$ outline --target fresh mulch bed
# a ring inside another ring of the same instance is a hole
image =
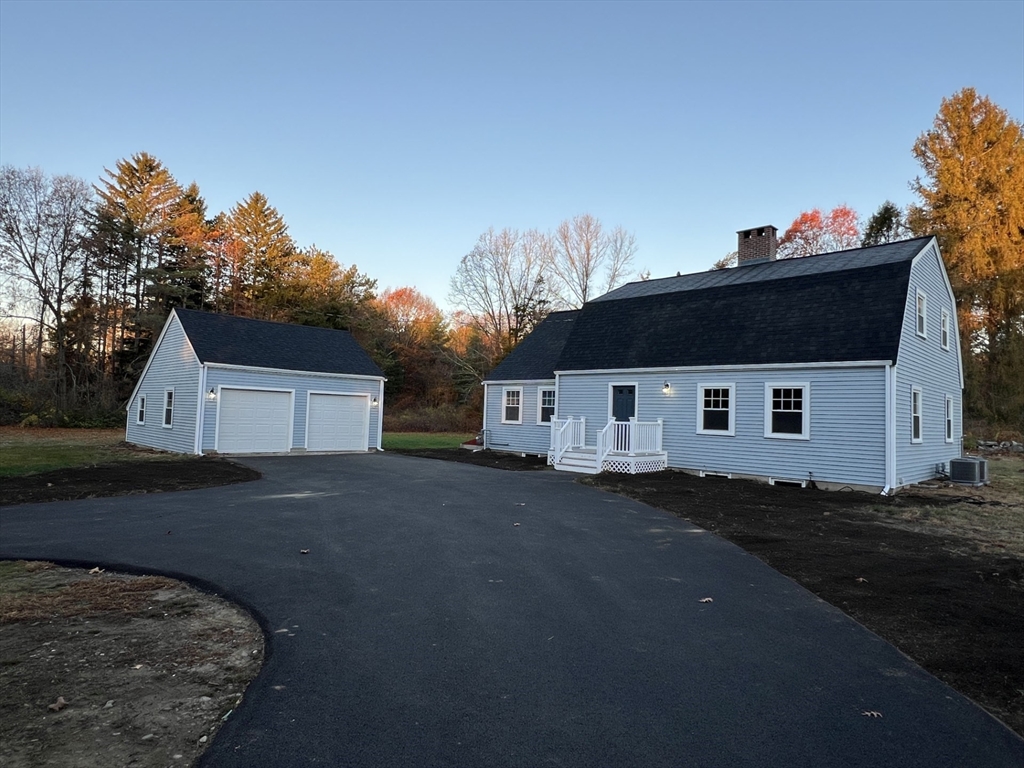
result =
[[[0,506],[39,502],[71,500],[145,493],[188,490],[258,480],[262,475],[254,469],[220,458],[204,457],[193,459],[152,459],[144,461],[130,461],[56,470],[47,472],[4,478],[0,484]]]
[[[387,452],[420,457],[465,463],[511,471],[526,471],[541,470],[547,468],[546,457],[540,457],[532,455],[523,456],[517,453],[500,452],[491,450],[476,451],[460,448],[443,448],[439,449],[393,449]]]

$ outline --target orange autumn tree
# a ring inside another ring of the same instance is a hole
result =
[[[861,238],[857,212],[849,206],[841,205],[824,214],[817,208],[799,214],[779,240],[777,259],[800,258],[813,255],[859,247]]]

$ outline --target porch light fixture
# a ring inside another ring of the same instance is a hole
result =
[[[662,390],[664,394],[669,394],[671,391],[671,385],[670,383],[666,381],[663,386]]]
[[[213,401],[216,400],[216,392],[214,388],[211,388],[207,394],[206,393],[206,397],[209,401]]]
[[[373,397],[371,401],[371,405],[374,406],[378,406],[379,402],[377,397]]]

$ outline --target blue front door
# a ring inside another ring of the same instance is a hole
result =
[[[635,386],[631,385],[617,385],[613,387],[612,402],[612,414],[615,421],[628,421],[636,415],[636,399]]]

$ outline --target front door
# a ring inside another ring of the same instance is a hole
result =
[[[612,390],[612,417],[617,422],[627,422],[636,415],[636,394],[634,385],[613,385]],[[630,452],[630,432],[628,427],[616,425],[614,429],[613,450],[623,452]]]

